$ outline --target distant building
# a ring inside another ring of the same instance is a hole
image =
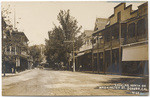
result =
[[[79,51],[84,51],[92,48],[92,40],[91,42],[92,38],[93,31],[91,30],[85,30],[83,33],[83,44],[80,49]]]
[[[47,61],[46,60],[46,56],[44,54],[45,49],[45,45],[42,44],[37,46],[40,48],[41,52],[42,62],[40,63],[46,63]]]
[[[83,40],[83,44],[79,50],[77,55],[76,56],[76,70],[79,71],[84,70],[82,69],[90,71],[88,70],[90,69],[91,71],[91,61],[92,63],[91,58],[92,50],[91,52],[92,48],[92,35],[94,31],[90,30],[85,30],[82,34]]]
[[[96,18],[94,30],[95,31],[104,29],[107,23],[108,23],[108,19],[104,18]]]

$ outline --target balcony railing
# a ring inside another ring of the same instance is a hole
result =
[[[9,51],[5,51],[5,54],[8,55],[17,55],[18,53],[17,52]]]

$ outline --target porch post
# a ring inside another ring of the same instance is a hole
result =
[[[121,67],[122,63],[122,58],[121,54],[122,56],[121,52],[122,54],[121,47],[121,23],[119,21],[119,74],[122,75],[122,69],[121,71],[122,67],[121,69],[122,65]]]

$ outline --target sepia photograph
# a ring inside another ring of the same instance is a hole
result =
[[[149,76],[148,31],[148,1],[127,1],[123,0],[119,1],[16,1],[1,1],[1,64],[2,96],[149,96]]]

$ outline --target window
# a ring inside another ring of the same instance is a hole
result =
[[[111,33],[108,29],[108,32],[105,33],[105,40],[106,42],[110,42],[111,38]]]
[[[131,39],[132,38],[135,36],[135,23],[131,23],[130,25],[129,23],[128,30],[128,35]]]
[[[121,12],[118,12],[117,15],[117,22],[121,21]]]
[[[142,19],[138,21],[137,26],[137,35],[140,36],[145,34],[145,29],[146,29],[145,25],[145,21],[146,20]]]

